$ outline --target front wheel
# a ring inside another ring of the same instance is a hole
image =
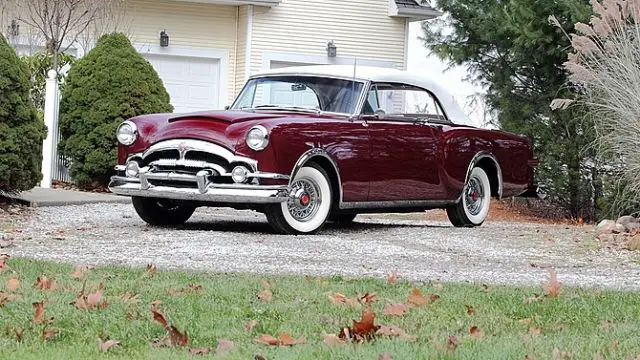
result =
[[[132,197],[132,201],[134,208],[141,219],[151,225],[158,226],[171,226],[180,225],[186,222],[192,215],[195,211],[196,207],[187,205],[173,200],[143,197]]]
[[[449,220],[456,227],[473,227],[482,225],[486,219],[489,211],[491,192],[489,179],[485,171],[481,168],[475,167],[472,171],[470,176],[464,188],[461,201],[457,204],[446,209]]]
[[[327,220],[332,204],[332,191],[329,178],[325,171],[320,167],[313,164],[301,168],[292,181],[293,195],[288,201],[279,204],[271,205],[267,208],[266,215],[270,224],[275,231],[282,234],[309,234],[314,233],[321,229]]]

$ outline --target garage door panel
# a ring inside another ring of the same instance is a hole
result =
[[[220,68],[219,59],[188,57],[171,55],[149,54],[143,55],[152,65],[162,80],[171,98],[171,103],[174,107],[174,112],[188,112],[219,108],[219,94],[220,84],[219,80]]]

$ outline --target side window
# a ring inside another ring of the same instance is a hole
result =
[[[409,85],[403,84],[375,84],[371,91],[376,91],[378,102],[378,108],[373,110],[383,110],[386,115],[392,115],[408,117],[426,117],[432,120],[447,120],[444,112],[439,103],[432,93],[424,89]],[[371,98],[371,93],[368,98]]]

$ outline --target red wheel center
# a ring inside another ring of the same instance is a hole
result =
[[[300,198],[300,203],[305,206],[309,204],[310,200],[310,196],[307,194],[303,194]]]
[[[471,198],[472,196],[472,200],[474,201],[477,201],[479,198],[479,193],[477,192],[473,192]]]

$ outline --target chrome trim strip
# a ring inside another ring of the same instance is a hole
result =
[[[289,179],[289,185],[291,186],[293,180],[297,174],[300,169],[310,160],[315,157],[323,157],[329,160],[333,167],[337,175],[339,187],[338,192],[339,198],[339,202],[340,208],[342,204],[343,192],[342,183],[340,175],[340,171],[337,163],[326,150],[319,148],[313,148],[304,153],[300,157],[294,166]]]
[[[238,162],[242,162],[247,164],[252,167],[251,171],[257,171],[257,161],[253,159],[234,155],[231,151],[219,145],[204,141],[189,139],[174,139],[170,140],[162,141],[152,145],[139,156],[144,159],[151,154],[157,151],[170,150],[177,150],[180,152],[181,160],[184,160],[184,156],[190,151],[200,151],[210,153],[224,158],[228,163]]]
[[[359,98],[355,108],[353,114],[351,114],[351,119],[354,119],[358,117],[362,112],[362,110],[367,99],[371,86],[372,81],[366,81],[363,85],[362,91]]]
[[[290,198],[290,189],[288,185],[272,186],[246,185],[242,186],[230,184],[224,184],[225,187],[221,187],[222,183],[214,187],[211,183],[203,194],[199,189],[181,188],[177,188],[162,186],[151,186],[145,189],[141,185],[130,181],[130,179],[122,177],[112,177],[109,186],[109,190],[115,194],[125,196],[136,196],[208,202],[221,203],[258,204],[280,203],[286,201]]]
[[[154,166],[154,165],[161,166],[166,166],[170,167],[175,166],[182,166],[192,168],[199,168],[201,169],[206,168],[210,168],[217,171],[220,174],[227,174],[226,170],[222,166],[204,161],[179,159],[180,160],[170,159],[160,159],[150,163],[149,165]]]
[[[392,208],[433,207],[446,206],[455,204],[459,200],[400,200],[396,201],[384,201],[350,202],[345,202],[340,204],[340,209],[361,209]]]
[[[478,162],[484,158],[488,158],[492,160],[495,166],[497,171],[498,181],[498,199],[502,199],[503,189],[503,182],[502,171],[500,166],[495,156],[491,152],[487,151],[481,151],[474,156],[471,161],[468,168],[465,178],[464,184],[466,185],[469,178],[473,169]],[[464,186],[462,192],[460,196],[462,197],[464,192]]]

